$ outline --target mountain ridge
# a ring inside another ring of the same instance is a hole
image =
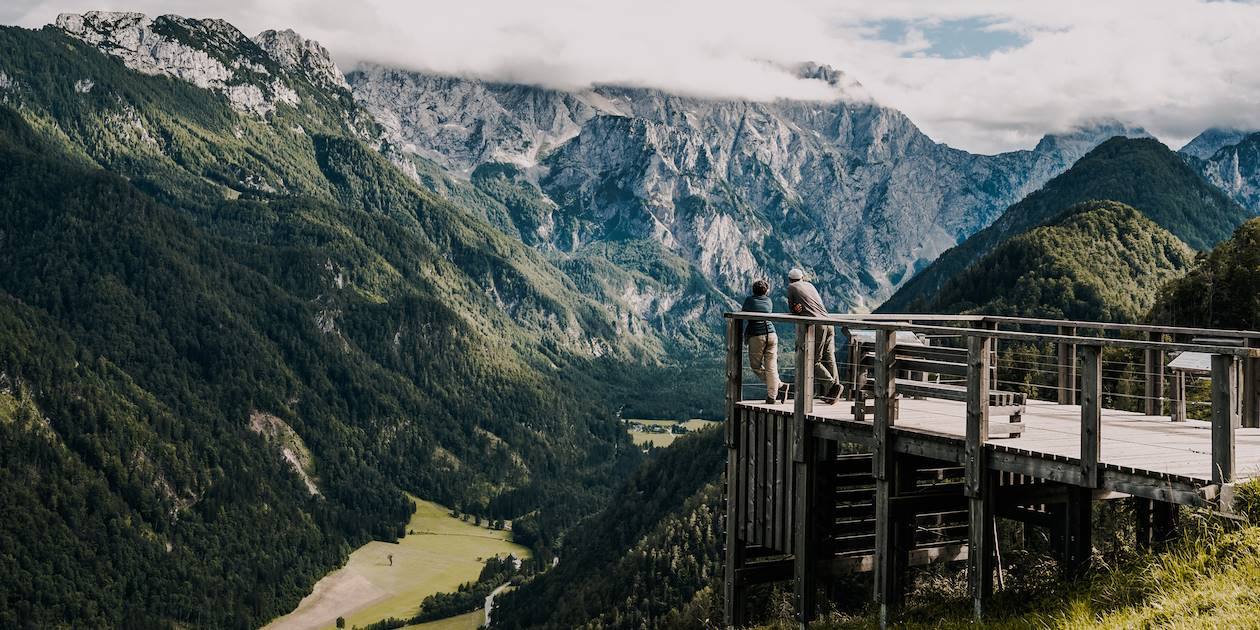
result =
[[[920,308],[953,276],[960,273],[1003,241],[1052,219],[1074,204],[1092,200],[1111,200],[1133,206],[1191,246],[1201,249],[1226,238],[1232,229],[1248,216],[1247,211],[1201,177],[1176,154],[1156,140],[1115,137],[1100,145],[1062,174],[1009,208],[998,220],[943,255],[917,275],[879,308],[881,312],[891,312]]]
[[[1045,139],[1039,149],[978,157],[930,140],[900,112],[860,100],[752,102],[686,97],[647,88],[604,86],[574,92],[367,66],[348,75],[357,98],[385,126],[392,145],[463,173],[490,162],[511,162],[552,206],[545,210],[546,224],[566,228],[524,236],[536,246],[563,256],[602,242],[651,243],[688,261],[730,304],[759,276],[778,278],[789,266],[804,266],[837,309],[861,308],[887,294],[937,254],[986,224],[1003,208],[1075,160],[1081,150],[1116,132],[1146,133],[1102,120],[1095,129]]]
[[[1088,201],[1071,207],[1042,224],[1008,238],[945,283],[924,310],[942,313],[970,313],[1084,321],[1141,322],[1154,303],[1158,288],[1179,277],[1194,263],[1193,251],[1178,238],[1133,207],[1111,201]]]

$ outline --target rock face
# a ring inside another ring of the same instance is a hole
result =
[[[1216,152],[1225,147],[1237,144],[1254,132],[1229,128],[1211,128],[1204,131],[1194,138],[1179,150],[1181,154],[1205,160],[1211,158]]]
[[[512,163],[526,166],[536,164],[540,151],[576,136],[582,125],[598,114],[615,112],[613,105],[602,100],[595,92],[567,93],[526,86],[475,81],[429,74],[403,72],[378,66],[367,66],[350,74],[356,97],[385,128],[391,140],[399,147],[427,158],[450,170],[467,173],[480,164],[490,162]]]
[[[1255,133],[1243,137],[1238,143],[1223,146],[1202,159],[1190,158],[1190,163],[1211,183],[1224,191],[1235,201],[1254,214],[1260,214],[1260,133]],[[1181,152],[1186,153],[1184,147]]]
[[[271,114],[281,104],[297,107],[303,102],[297,87],[302,80],[319,87],[348,90],[343,76],[325,49],[316,42],[304,39],[292,31],[266,31],[252,40],[226,21],[215,19],[191,19],[169,14],[153,18],[140,13],[105,12],[95,11],[80,15],[69,13],[58,16],[56,25],[68,34],[120,59],[127,67],[146,74],[170,76],[224,94],[236,109],[261,117]]]
[[[289,28],[283,31],[267,30],[254,37],[253,41],[269,55],[287,69],[303,72],[325,86],[345,90],[350,89],[343,74],[332,59],[328,51],[318,42],[304,38]]]
[[[758,102],[684,97],[649,89],[602,86],[574,92],[372,67],[353,72],[349,78],[357,100],[381,122],[394,145],[463,174],[491,162],[509,162],[524,170],[526,183],[549,201],[516,226],[527,243],[568,256],[608,243],[650,243],[689,262],[707,282],[733,302],[756,277],[778,278],[793,265],[805,267],[836,309],[864,308],[885,298],[920,267],[994,219],[1001,210],[1057,174],[1098,143],[1113,135],[1146,135],[1141,131],[1108,122],[1064,136],[1048,136],[1036,149],[991,156],[975,155],[932,141],[899,112],[849,95],[861,87],[829,67],[807,64],[797,69],[801,77],[825,82],[837,91],[835,100]]]

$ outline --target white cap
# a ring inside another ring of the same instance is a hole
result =
[[[789,280],[801,280],[804,276],[804,272],[799,268],[792,268],[788,273]]]

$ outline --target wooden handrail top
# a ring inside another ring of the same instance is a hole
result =
[[[903,313],[895,314],[872,313],[868,314],[838,314],[833,317],[871,321],[890,320],[898,321],[1007,323],[1034,326],[1052,326],[1130,332],[1144,332],[1160,334],[1181,334],[1195,336],[1224,336],[1236,339],[1260,339],[1260,331],[1215,329],[1194,327],[1168,326],[1075,320],[1059,320],[1053,319],[989,315],[952,315]]]
[[[921,333],[993,338],[1007,340],[1072,344],[1087,346],[1105,346],[1176,352],[1198,352],[1247,358],[1260,358],[1260,348],[1203,344],[1121,339],[1098,337],[994,330],[985,328],[961,327],[911,323],[906,320],[919,320],[930,318],[934,321],[971,323],[982,323],[995,321],[985,316],[942,316],[904,315],[899,318],[886,315],[875,317],[851,314],[816,317],[801,316],[782,313],[740,312],[725,312],[724,318],[739,320],[755,320],[789,324],[811,324],[894,331],[901,330]],[[1220,337],[1260,335],[1254,332],[1166,327],[1150,327],[1152,332],[1195,334],[1210,334]],[[1000,318],[1004,323],[1025,323],[1031,325],[1053,325],[1044,323],[1057,321],[1020,318]],[[1063,326],[1072,328],[1072,322],[1064,321]],[[1125,329],[1135,331],[1146,329]]]

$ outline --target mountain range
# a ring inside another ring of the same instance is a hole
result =
[[[836,92],[834,100],[757,102],[684,97],[652,89],[604,86],[574,92],[369,66],[348,75],[357,100],[381,122],[392,147],[478,181],[477,171],[490,166],[510,173],[521,195],[537,201],[526,210],[511,211],[511,229],[554,259],[566,260],[599,252],[636,250],[668,265],[683,264],[692,272],[683,282],[699,282],[724,298],[715,306],[729,309],[754,278],[780,278],[792,265],[805,268],[837,311],[874,306],[935,257],[993,220],[1006,207],[1057,174],[1102,140],[1117,135],[1146,136],[1143,130],[1105,121],[1061,136],[1047,136],[1034,149],[989,156],[972,154],[932,141],[901,113],[847,92],[855,84],[831,68],[806,63],[797,70],[804,79],[824,82]],[[661,288],[671,296],[640,313],[649,320],[674,318],[678,296],[695,292],[675,281]],[[642,267],[644,258],[636,257],[630,267]]]

